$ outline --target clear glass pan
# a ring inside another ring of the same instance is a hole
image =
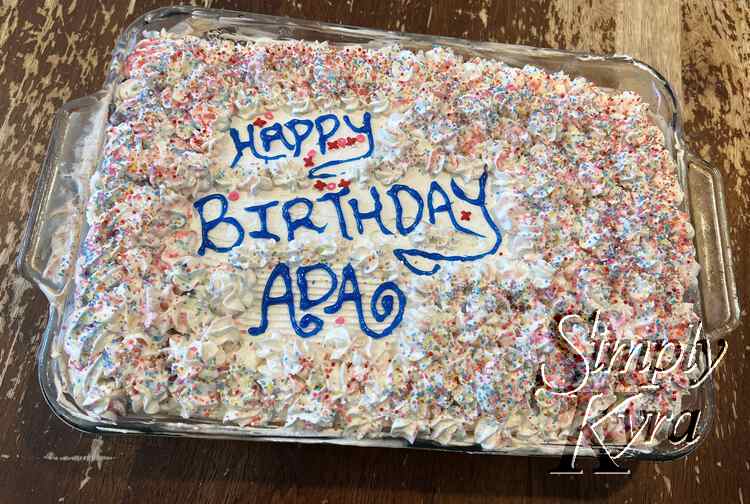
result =
[[[333,44],[355,44],[375,47],[395,43],[409,49],[428,49],[437,45],[449,47],[460,54],[501,60],[513,66],[533,65],[552,72],[562,71],[574,77],[583,77],[602,87],[614,90],[635,92],[648,102],[679,170],[679,178],[686,195],[685,204],[696,232],[695,244],[701,269],[698,290],[689,295],[698,307],[708,338],[717,338],[736,327],[740,314],[734,278],[725,209],[724,190],[719,172],[692,154],[684,145],[680,109],[669,83],[651,67],[626,56],[602,56],[432,36],[395,33],[253,14],[186,7],[157,9],[141,17],[122,33],[116,44],[104,88],[95,94],[65,104],[57,114],[18,260],[18,266],[23,275],[41,288],[50,301],[49,319],[38,354],[39,377],[44,396],[55,414],[74,427],[89,432],[144,434],[406,447],[521,455],[560,455],[567,446],[560,444],[504,449],[488,452],[475,445],[455,448],[419,441],[412,445],[403,440],[391,438],[356,440],[318,434],[303,436],[276,428],[243,428],[212,422],[161,417],[122,417],[113,422],[92,418],[76,405],[65,391],[55,355],[60,351],[61,321],[74,291],[73,263],[86,226],[83,217],[88,178],[95,169],[104,133],[112,90],[118,79],[118,68],[146,30],[192,31],[193,35],[217,30],[242,36],[328,41]],[[702,409],[698,431],[703,438],[709,432],[715,406],[713,385],[710,379],[683,400],[683,409]],[[676,446],[666,440],[646,450],[631,450],[626,456],[645,459],[673,459],[688,453],[698,445]],[[73,255],[67,267],[51,263],[51,239],[60,239],[62,234]]]

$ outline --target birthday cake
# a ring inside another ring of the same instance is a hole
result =
[[[685,295],[699,272],[676,169],[662,132],[637,94],[604,90],[585,80],[532,67],[516,68],[491,59],[465,58],[443,48],[414,52],[392,45],[376,48],[297,41],[245,40],[149,32],[125,59],[113,94],[102,157],[91,179],[86,212],[87,229],[76,266],[74,302],[65,320],[63,352],[69,392],[81,409],[98,418],[142,417],[177,418],[291,432],[317,432],[353,438],[386,437],[495,448],[536,440],[564,440],[578,410],[573,395],[598,394],[607,405],[644,383],[640,373],[608,373],[582,386],[583,363],[601,342],[627,338],[658,343],[684,341],[697,318]],[[675,370],[628,411],[669,411],[687,386],[685,375]],[[561,339],[559,321],[572,314],[602,323],[600,333],[576,330]],[[622,427],[612,423],[606,435],[620,440]]]

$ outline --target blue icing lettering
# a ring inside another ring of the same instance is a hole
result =
[[[343,116],[344,123],[355,133],[360,133],[365,135],[368,143],[368,150],[363,154],[352,158],[336,160],[330,160],[319,165],[310,170],[308,176],[310,178],[325,178],[334,177],[336,174],[320,174],[319,172],[324,168],[358,160],[368,158],[373,154],[374,148],[374,140],[371,121],[371,114],[368,112],[364,112],[362,126],[355,126],[348,115]],[[325,151],[321,148],[321,151],[324,155]]]
[[[334,292],[338,284],[338,280],[334,272],[328,265],[321,263],[299,267],[297,271],[297,281],[300,294],[300,310],[308,310],[325,302]],[[319,270],[324,272],[329,276],[331,284],[327,292],[314,300],[309,298],[307,276],[311,271]]]
[[[342,237],[348,240],[353,240],[353,238],[349,235],[345,218],[343,212],[341,201],[341,197],[348,195],[350,191],[348,187],[344,187],[340,191],[327,193],[317,199],[318,202],[330,201],[334,206],[336,212],[340,230]]]
[[[340,125],[340,120],[333,114],[325,114],[317,117],[314,122],[318,134],[318,144],[321,154],[325,156],[327,149],[327,141],[333,137]],[[328,121],[333,121],[333,126],[326,131],[324,124]]]
[[[367,150],[363,153],[347,158],[323,161],[311,168],[308,174],[309,178],[327,178],[337,176],[332,173],[320,173],[326,168],[370,157],[374,150],[374,139],[370,112],[363,112],[361,125],[356,124],[351,116],[345,114],[340,118],[334,114],[322,114],[314,119],[292,118],[282,124],[278,122],[259,128],[264,122],[247,123],[247,140],[243,140],[238,129],[230,127],[229,134],[234,146],[235,154],[230,166],[234,168],[248,149],[256,159],[267,162],[290,156],[296,158],[301,157],[304,142],[315,133],[313,139],[321,157],[325,156],[329,149],[328,144],[338,132],[346,127],[354,135],[364,134],[367,144]],[[269,153],[277,146],[282,151],[274,155]]]
[[[486,207],[486,190],[487,172],[485,171],[479,180],[478,194],[476,198],[470,198],[452,179],[451,187],[456,197],[467,203],[479,207],[483,217],[493,232],[495,237],[494,245],[484,253],[471,255],[446,255],[435,252],[428,252],[416,249],[394,249],[394,254],[409,270],[418,275],[432,275],[440,269],[440,264],[435,264],[430,270],[423,270],[414,265],[409,259],[413,257],[418,257],[435,261],[453,261],[466,262],[475,261],[497,252],[501,244],[502,236],[490,213]],[[470,234],[482,236],[472,232]],[[444,193],[446,201],[448,196]]]
[[[423,199],[416,190],[408,186],[400,184],[394,184],[387,192],[393,201],[395,209],[395,220],[398,232],[402,235],[405,236],[412,232],[419,224],[423,215],[424,203]],[[413,222],[408,226],[404,226],[403,219],[403,207],[398,196],[400,192],[405,192],[411,196],[417,204],[417,212]]]
[[[470,235],[481,237],[484,236],[459,224],[452,209],[452,204],[447,194],[437,181],[432,180],[427,197],[427,202],[429,218],[429,222],[432,224],[436,224],[436,214],[444,212],[447,213],[452,224],[455,229]],[[443,199],[443,203],[436,207],[434,199],[436,194],[440,195]]]
[[[311,337],[323,329],[324,321],[319,317],[307,312],[297,322],[296,309],[305,312],[324,304],[335,296],[336,301],[322,309],[325,314],[337,313],[345,303],[352,302],[357,313],[360,329],[371,338],[379,338],[389,335],[401,323],[406,303],[406,296],[394,282],[385,282],[375,289],[369,307],[372,317],[380,324],[393,317],[387,327],[379,331],[368,327],[365,317],[362,298],[354,268],[349,264],[342,269],[340,282],[329,264],[318,263],[299,267],[296,272],[296,285],[299,290],[299,305],[295,303],[291,274],[287,264],[277,264],[267,280],[261,304],[260,326],[247,329],[250,335],[265,333],[268,326],[268,309],[276,305],[286,305],[292,327],[300,337]],[[479,179],[476,196],[471,195],[452,178],[450,182],[451,197],[437,181],[432,181],[425,199],[416,189],[404,184],[394,184],[386,192],[394,204],[396,231],[403,236],[411,234],[422,221],[427,206],[429,223],[435,225],[439,213],[447,213],[452,226],[457,231],[474,237],[484,237],[479,233],[459,225],[453,212],[453,203],[458,202],[475,207],[494,235],[493,245],[481,253],[467,254],[451,254],[443,250],[437,251],[398,248],[393,250],[394,255],[408,270],[417,275],[430,275],[439,271],[443,262],[464,262],[475,261],[497,252],[503,239],[487,208],[486,191],[488,176],[486,170]],[[222,194],[211,194],[193,203],[201,222],[202,241],[197,253],[202,256],[209,249],[223,254],[243,243],[245,231],[238,220],[228,215],[230,202]],[[308,198],[297,197],[283,203],[272,201],[245,207],[244,211],[258,215],[258,228],[247,233],[250,238],[280,240],[280,236],[269,230],[269,212],[280,206],[281,216],[286,225],[288,242],[294,241],[296,229],[305,228],[322,234],[329,224],[317,225],[312,220],[315,203]],[[354,197],[348,200],[359,235],[365,234],[364,221],[373,220],[384,235],[394,235],[383,223],[383,207],[377,187],[369,187],[373,210],[362,211],[358,200]],[[335,210],[340,232],[345,239],[351,240],[341,199],[351,193],[347,186],[336,192],[329,192],[317,198],[316,203],[330,202]],[[323,294],[311,298],[309,275],[315,272],[325,274],[331,281]],[[218,227],[223,235],[233,236],[227,225],[238,233],[231,246],[218,246],[209,236]],[[411,198],[415,206],[413,220],[407,223],[404,214],[404,198]],[[277,296],[271,296],[272,288],[280,279],[285,292]],[[216,216],[205,209],[212,202],[217,202],[220,208]],[[428,267],[418,265],[415,258],[435,262]],[[293,217],[292,213],[296,206],[304,207],[300,217]]]
[[[282,210],[282,216],[287,225],[288,235],[287,233],[288,241],[294,240],[295,229],[302,227],[312,230],[322,235],[327,225],[319,226],[315,225],[310,218],[313,210],[313,201],[303,197],[298,197],[284,203]],[[291,216],[291,208],[302,203],[306,208],[306,212],[303,217],[296,219]]]
[[[255,231],[251,231],[247,234],[252,238],[263,239],[272,239],[276,241],[281,241],[279,236],[268,231],[267,222],[267,210],[278,205],[279,201],[272,201],[264,204],[245,207],[246,212],[257,213],[260,224],[260,229]]]
[[[259,327],[252,327],[247,330],[250,335],[259,335],[265,332],[268,326],[268,311],[271,306],[286,304],[291,324],[296,334],[304,338],[313,336],[319,332],[322,328],[324,323],[320,318],[310,314],[305,314],[298,324],[295,315],[294,296],[292,290],[292,284],[288,265],[279,262],[270,274],[264,289],[261,305],[261,319]],[[272,296],[271,293],[274,284],[278,278],[281,278],[284,286],[284,293],[279,296]],[[309,331],[304,328],[312,326]]]
[[[213,250],[221,253],[228,252],[235,247],[241,245],[244,239],[244,229],[236,219],[232,217],[226,217],[228,210],[228,201],[226,197],[220,194],[213,194],[204,197],[196,201],[193,205],[200,216],[202,241],[197,253],[202,257],[207,249]],[[220,224],[225,224],[234,227],[238,234],[234,244],[228,247],[217,246],[209,237],[209,233]],[[221,209],[220,214],[217,218],[207,221],[204,215],[204,208],[209,201],[219,201],[221,205]]]
[[[314,126],[313,121],[306,119],[299,119],[293,118],[285,123],[285,125],[292,133],[295,139],[294,150],[293,157],[299,157],[301,153],[302,144],[312,132]],[[301,125],[305,127],[304,131],[300,132],[297,128]]]
[[[394,234],[384,226],[381,218],[382,206],[377,189],[371,186],[370,191],[374,204],[374,210],[367,212],[363,212],[359,210],[359,201],[353,198],[349,200],[356,223],[357,229],[360,234],[364,234],[364,228],[363,221],[371,219],[375,220],[383,234],[388,235]]]
[[[402,321],[406,305],[406,297],[394,282],[385,282],[377,287],[370,301],[370,309],[373,319],[382,324],[388,317],[393,316],[391,323],[380,332],[372,329],[366,324],[362,303],[362,299],[355,271],[348,263],[342,270],[342,278],[336,302],[322,309],[327,314],[335,314],[348,302],[354,303],[360,328],[365,334],[374,339],[378,339],[389,335]],[[269,308],[276,305],[286,305],[292,327],[298,336],[305,338],[318,334],[324,326],[324,320],[307,312],[297,323],[295,309],[295,303],[289,266],[280,262],[273,269],[266,282],[261,303],[261,318],[259,326],[247,329],[250,335],[256,336],[265,332],[269,324]],[[325,264],[319,263],[300,267],[297,272],[297,282],[300,293],[300,309],[305,311],[323,303],[331,297],[339,284],[332,269]],[[316,299],[310,299],[306,275],[315,270],[323,271],[331,278],[331,285],[325,293]],[[279,278],[283,282],[284,292],[278,296],[271,296],[274,285]],[[397,311],[394,303],[398,302]]]
[[[266,162],[277,159],[285,158],[286,154],[280,154],[273,156],[266,156],[259,153],[256,149],[254,141],[254,126],[248,123],[247,127],[248,137],[248,141],[241,141],[239,131],[234,128],[230,128],[229,132],[235,148],[236,154],[230,166],[234,168],[242,157],[245,149],[249,148],[253,156]]]
[[[283,128],[281,124],[276,123],[268,127],[264,128],[260,131],[260,136],[263,148],[268,153],[271,149],[272,142],[280,141],[286,149],[290,150],[294,149],[294,145],[289,142],[284,135]]]
[[[336,314],[346,302],[354,302],[361,330],[371,338],[378,339],[389,335],[401,323],[406,305],[406,297],[394,282],[385,282],[376,289],[371,300],[370,306],[373,316],[378,322],[382,322],[393,313],[393,295],[386,295],[384,291],[393,290],[398,300],[398,310],[392,322],[380,332],[375,331],[367,326],[364,315],[361,296],[355,272],[351,264],[347,264],[342,271],[342,279],[338,297],[335,303],[323,309],[326,314]],[[378,310],[378,300],[382,306],[382,311]],[[347,290],[347,285],[351,285],[351,290]]]

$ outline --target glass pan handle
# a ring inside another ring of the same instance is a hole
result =
[[[695,238],[698,260],[701,266],[699,277],[699,285],[703,310],[703,321],[705,333],[713,337],[719,337],[736,328],[740,319],[740,308],[735,280],[726,209],[725,195],[721,173],[715,168],[688,150],[687,155],[689,202],[695,233]]]
[[[83,204],[88,193],[88,184],[99,154],[105,126],[110,93],[104,90],[95,94],[66,103],[55,115],[50,141],[39,178],[17,260],[18,268],[25,278],[38,285],[52,302],[57,301],[64,292],[72,276],[80,235],[83,230]]]

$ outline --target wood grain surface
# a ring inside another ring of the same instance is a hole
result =
[[[730,336],[730,353],[717,372],[718,410],[711,436],[691,456],[671,463],[631,463],[632,477],[548,477],[556,460],[430,453],[414,451],[180,439],[102,438],[77,433],[53,416],[41,396],[36,375],[35,355],[48,314],[45,296],[16,273],[14,262],[46,146],[53,114],[65,101],[91,93],[101,85],[115,38],[135,17],[167,2],[126,0],[109,2],[89,0],[3,0],[0,4],[0,336],[0,504],[19,502],[364,502],[552,502],[586,500],[601,502],[750,502],[749,412],[745,395],[750,393],[748,321]],[[721,169],[725,179],[740,297],[750,299],[750,125],[750,6],[746,0],[546,0],[443,0],[367,0],[319,1],[206,1],[203,5],[389,29],[605,53],[629,53],[657,67],[672,82],[684,106],[686,134],[692,149]]]

